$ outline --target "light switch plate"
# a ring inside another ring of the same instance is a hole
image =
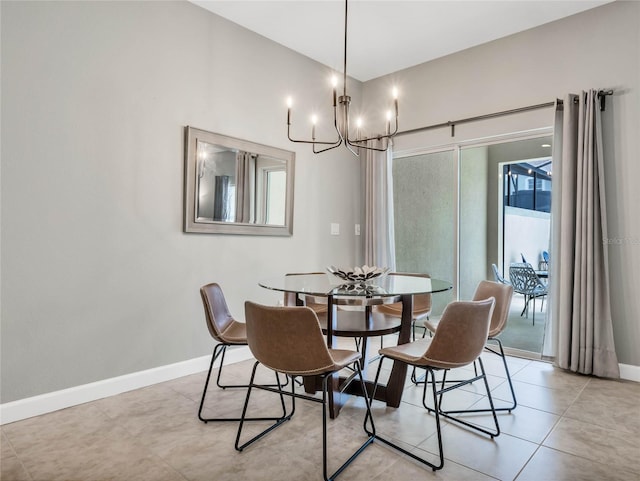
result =
[[[360,224],[355,224],[355,234],[356,236],[360,236],[361,234]]]
[[[330,231],[331,235],[339,235],[340,233],[340,224],[338,223],[331,223],[331,227]]]

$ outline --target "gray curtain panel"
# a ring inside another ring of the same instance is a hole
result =
[[[246,186],[254,186],[255,166],[257,155],[249,152],[239,151],[236,155],[236,205],[235,222],[241,222],[246,223],[251,222],[255,222],[255,210],[252,204],[252,189]],[[259,221],[264,223],[264,218]]]
[[[215,187],[214,208],[213,221],[228,221],[230,213],[229,198],[229,192],[230,176],[226,175],[215,175]]]
[[[365,247],[365,264],[372,266],[388,267],[394,272],[396,268],[395,257],[395,244],[393,198],[392,163],[393,159],[391,142],[389,148],[383,152],[366,150],[364,162],[365,178],[365,223],[364,227]]]
[[[550,265],[551,309],[555,362],[559,367],[580,373],[619,379],[619,367],[614,344],[610,304],[607,248],[603,241],[607,235],[601,117],[597,89],[577,95],[570,94],[557,106],[555,130],[552,205],[553,212],[552,245]]]

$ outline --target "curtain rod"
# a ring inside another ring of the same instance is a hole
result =
[[[482,115],[451,121],[444,122],[427,126],[421,127],[398,132],[396,136],[404,135],[429,130],[446,127],[451,127],[451,136],[455,137],[455,125],[499,117],[539,109],[552,107],[563,104],[563,100],[557,99],[556,101],[544,103],[523,107]],[[609,95],[613,95],[613,90],[599,90],[598,95],[601,105],[601,110],[605,111],[605,98]],[[577,104],[578,100],[576,97],[575,101]]]

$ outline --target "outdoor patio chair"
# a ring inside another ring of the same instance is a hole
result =
[[[548,286],[542,282],[531,265],[527,263],[512,263],[510,266],[509,275],[511,283],[515,292],[524,295],[525,305],[521,314],[528,318],[528,311],[529,303],[533,300],[533,325],[535,325],[535,300],[538,298],[544,298],[548,293]]]

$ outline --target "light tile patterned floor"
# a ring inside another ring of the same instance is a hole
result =
[[[295,418],[240,454],[233,449],[237,423],[201,423],[196,414],[206,373],[201,373],[3,426],[1,430],[1,481],[140,481],[307,480],[321,479],[321,405],[298,401]],[[435,473],[379,443],[371,446],[338,478],[345,481],[401,479],[405,481],[430,479],[451,480],[512,480],[525,481],[598,480],[640,480],[640,384],[597,379],[564,372],[542,362],[509,357],[519,405],[512,413],[499,413],[502,434],[495,440],[451,423],[444,423],[443,438],[446,461],[443,469]],[[421,389],[407,382],[401,408],[390,409],[380,402],[373,403],[378,430],[404,443],[407,447],[433,459],[437,449],[434,419],[421,407]],[[329,438],[333,468],[337,467],[348,451],[362,441],[363,400],[349,398],[341,415],[330,423]],[[212,388],[206,404],[209,415],[238,415],[245,392]],[[500,359],[489,353],[483,355],[496,404],[504,403],[509,394]],[[477,382],[449,395],[449,406],[468,406],[486,401]],[[277,401],[271,393],[260,392],[252,405],[253,413],[277,414]],[[224,367],[225,379],[247,380],[253,362],[248,361]],[[474,416],[474,421],[488,426],[491,416]],[[262,379],[271,380],[271,372],[261,371]],[[260,427],[252,422],[247,435]]]

